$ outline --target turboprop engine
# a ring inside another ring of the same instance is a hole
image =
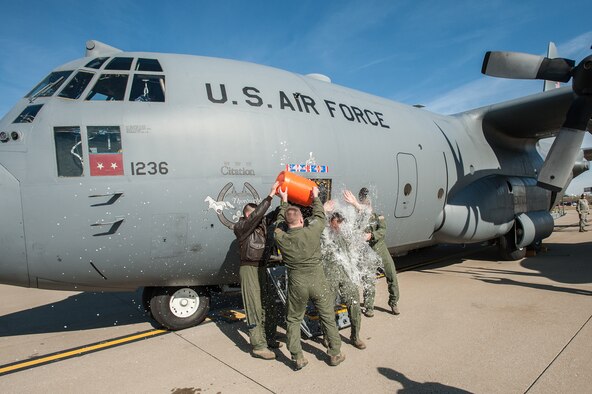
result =
[[[564,188],[572,174],[573,164],[576,160],[581,146],[588,123],[592,115],[592,55],[585,58],[576,66],[574,60],[559,58],[550,58],[528,54],[513,52],[486,52],[481,73],[491,76],[516,79],[536,79],[560,82],[567,82],[572,78],[572,89],[575,98],[568,111],[565,119],[538,175],[538,185],[546,189],[557,192]]]
[[[549,236],[553,230],[553,219],[548,210],[548,204],[551,192],[536,186],[536,180],[529,178],[491,176],[477,181],[466,187],[448,201],[440,217],[440,225],[433,236],[440,242],[456,242],[460,239],[465,239],[467,243],[481,242],[504,236],[512,233],[516,238],[511,240],[513,245],[520,249]]]

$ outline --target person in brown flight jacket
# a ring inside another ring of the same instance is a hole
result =
[[[235,225],[233,229],[239,243],[240,251],[240,269],[241,293],[246,314],[250,341],[253,348],[252,355],[256,357],[271,360],[277,357],[269,348],[278,348],[282,345],[275,338],[277,323],[277,317],[275,311],[275,302],[267,285],[267,276],[264,255],[267,237],[268,219],[265,215],[271,204],[272,199],[276,192],[279,183],[277,181],[272,187],[268,196],[257,205],[252,203],[246,204],[243,210],[243,215]]]

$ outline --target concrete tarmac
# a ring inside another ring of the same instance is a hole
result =
[[[377,284],[376,313],[374,318],[364,318],[361,332],[368,349],[359,351],[349,344],[349,327],[341,331],[346,360],[337,367],[329,367],[324,347],[312,339],[303,341],[303,349],[310,363],[302,371],[293,371],[286,347],[279,348],[275,362],[250,357],[245,322],[211,321],[196,327],[138,341],[27,369],[0,375],[0,393],[108,393],[282,393],[313,392],[332,393],[367,392],[524,393],[591,392],[592,382],[592,232],[578,233],[576,212],[570,211],[556,222],[556,231],[544,243],[546,251],[515,262],[498,262],[495,248],[484,248],[466,257],[453,257],[434,265],[399,273],[401,316],[388,314],[385,279]],[[32,359],[36,357],[153,329],[153,323],[139,307],[139,293],[73,293],[0,286],[0,367]]]

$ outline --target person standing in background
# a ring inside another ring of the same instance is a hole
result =
[[[576,211],[578,212],[579,216],[579,227],[580,227],[579,231],[582,232],[588,231],[585,229],[587,222],[587,216],[589,212],[589,205],[587,199],[586,199],[584,194],[582,194],[576,205]]]

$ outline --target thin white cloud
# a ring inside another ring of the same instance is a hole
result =
[[[535,93],[542,90],[542,82],[538,81],[528,81],[510,80],[486,77],[482,77],[463,85],[433,100],[424,103],[428,110],[439,113],[446,114],[452,114],[516,98],[522,96]]]
[[[581,60],[581,58],[586,56],[590,54],[590,45],[592,45],[592,31],[589,31],[578,36],[558,46],[558,52],[559,56],[569,58],[576,58],[576,60]]]
[[[391,60],[397,56],[393,53],[392,55],[383,57],[364,64],[357,67],[352,70],[352,72],[356,72],[377,65]]]
[[[430,110],[434,112],[446,114],[456,113],[483,106],[535,93],[542,88],[542,82],[538,81],[524,81],[485,77],[480,78],[469,82],[458,87],[449,92],[432,99],[428,99],[423,104]],[[568,57],[578,57],[580,61],[582,56],[590,53],[589,46],[592,41],[592,32],[586,32],[563,43],[558,46],[559,56]]]
[[[392,3],[369,1],[364,2],[350,1],[348,2],[339,2],[339,7],[324,10],[317,21],[308,17],[306,22],[313,23],[287,44],[279,48],[269,48],[270,55],[274,60],[269,63],[294,62],[295,54],[306,57],[309,63],[317,63],[319,67],[326,70],[343,67],[343,57],[355,50],[358,44],[352,45],[361,36],[367,32],[382,25],[393,13],[399,5]],[[380,62],[380,58],[376,61]]]

